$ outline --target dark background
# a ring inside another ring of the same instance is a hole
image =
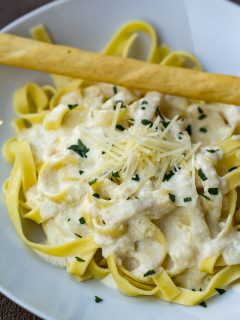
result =
[[[26,13],[43,5],[47,3],[53,2],[53,0],[0,0],[0,29],[12,21]],[[41,320],[39,318],[26,311],[17,305],[12,302],[0,293],[0,320]],[[240,0],[234,0],[234,2],[240,4]],[[224,1],[220,0],[218,1]]]

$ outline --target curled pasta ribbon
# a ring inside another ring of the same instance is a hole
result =
[[[221,254],[221,252],[214,254],[210,257],[207,257],[202,260],[200,265],[199,267],[200,271],[205,272],[209,274],[213,274],[214,270],[214,268],[218,259]]]
[[[55,108],[50,112],[48,114],[45,118],[43,122],[43,125],[45,129],[50,130],[57,130],[61,126],[63,119],[63,118],[65,115],[69,110],[69,109],[66,105],[62,104]]]
[[[30,187],[34,182],[36,172],[31,172],[34,171],[33,158],[30,147],[27,142],[23,141],[14,142],[12,147],[14,151],[15,155],[14,165],[10,176],[8,182],[4,185],[6,189],[4,193],[9,215],[16,230],[19,236],[24,243],[31,248],[46,254],[58,257],[73,257],[78,255],[82,252],[87,252],[85,251],[96,249],[97,247],[93,240],[91,236],[67,242],[62,244],[51,246],[32,242],[28,240],[25,236],[23,232],[20,216],[19,209],[19,199],[21,187],[25,190]],[[23,162],[29,158],[27,167]]]
[[[224,176],[224,179],[227,183],[228,189],[230,191],[236,188],[240,185],[240,168],[239,168],[237,169],[236,169],[228,173]]]
[[[88,266],[88,270],[95,279],[99,279],[99,280],[103,278],[109,274],[109,270],[108,268],[104,268],[100,266],[96,263],[95,259],[93,258],[90,262]]]
[[[218,161],[217,165],[217,169],[219,173],[221,176],[229,172],[229,169],[240,166],[240,153],[235,151],[231,151],[231,152],[224,154],[223,158]]]
[[[228,233],[232,225],[234,215],[236,206],[237,198],[237,193],[234,189],[229,192],[228,197],[229,208],[228,211],[229,211],[227,219],[224,227],[218,235],[218,239],[219,239]],[[214,274],[214,267],[215,267],[218,260],[218,266],[219,264],[219,259],[222,252],[220,251],[208,257],[205,257],[202,261],[200,265],[200,269],[202,272],[206,272],[210,274]]]
[[[83,261],[79,261],[75,258],[72,262],[67,261],[67,271],[72,274],[79,276],[84,276],[85,273],[90,262],[93,258],[93,257],[96,252],[97,248],[94,248],[89,250],[81,252],[81,257],[78,257]],[[87,277],[88,279],[88,276]]]
[[[180,291],[179,295],[172,299],[168,299],[160,290],[156,292],[156,296],[163,300],[172,302],[177,303],[182,305],[191,306],[198,304],[203,301],[209,298],[217,293],[215,288],[221,288],[231,283],[240,277],[240,268],[239,264],[234,266],[229,266],[224,268],[213,276],[211,280],[205,290],[201,291],[193,291],[188,289],[177,287]]]
[[[157,35],[155,29],[149,24],[145,22],[141,21],[132,21],[127,23],[122,26],[108,43],[102,53],[109,55],[113,55],[127,57],[132,46],[137,37],[137,32],[142,32],[146,34],[150,38],[151,42],[151,46],[149,54],[147,60],[150,62],[155,62],[157,58],[157,52],[158,46]]]
[[[200,63],[198,59],[192,54],[186,51],[172,51],[166,55],[160,63],[162,65],[171,66],[182,67],[186,67],[188,66],[188,62],[192,64],[194,66],[191,68],[198,70],[202,70],[201,64]]]
[[[54,108],[55,107],[59,104],[62,97],[63,96],[69,93],[74,92],[78,93],[80,97],[81,95],[81,91],[80,87],[81,87],[83,81],[78,79],[75,79],[70,82],[67,83],[56,90],[55,94],[51,100],[50,103],[50,109]]]
[[[147,290],[145,285],[139,282],[139,286],[138,287],[130,283],[120,272],[117,266],[115,259],[113,255],[111,255],[107,260],[107,264],[115,282],[119,289],[121,291],[127,295],[132,296],[150,295],[154,295],[158,290],[158,286],[153,286],[153,288],[149,290]]]
[[[227,139],[225,140],[221,143],[219,144],[219,148],[226,154],[236,150],[236,149],[240,149],[240,140]]]
[[[47,110],[48,104],[48,98],[46,94],[42,88],[35,84],[29,83],[19,89],[15,92],[13,102],[16,114],[21,118],[27,120],[33,124],[38,124],[42,122],[47,113],[46,108]]]
[[[49,185],[49,180],[50,178],[53,183],[54,179],[60,179],[62,178],[58,176],[62,169],[63,170],[70,164],[75,165],[79,165],[79,160],[70,156],[66,156],[60,159],[55,159],[44,164],[43,165],[40,170],[38,178],[42,185],[44,190],[45,190],[44,195],[50,199],[56,202],[61,202],[65,200],[68,190],[68,186],[64,189],[56,190],[50,190]],[[62,179],[64,179],[64,175],[63,174]],[[54,185],[58,185],[57,183],[53,184]]]

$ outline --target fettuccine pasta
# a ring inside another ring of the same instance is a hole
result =
[[[163,300],[190,306],[197,304],[206,305],[204,301],[215,294],[225,292],[222,288],[240,278],[240,235],[239,231],[240,215],[239,195],[240,175],[240,118],[237,107],[214,103],[208,103],[152,92],[143,93],[138,91],[102,83],[88,83],[84,80],[52,75],[53,85],[40,86],[31,82],[17,90],[14,96],[14,108],[18,117],[13,123],[16,133],[3,147],[4,156],[13,166],[10,177],[4,184],[4,195],[10,217],[21,240],[47,261],[64,268],[75,277],[82,281],[94,278],[101,280],[111,279],[122,292],[130,296],[153,295]],[[165,44],[159,45],[156,32],[152,26],[142,21],[132,21],[121,28],[102,51],[106,54],[128,57],[140,31],[144,33],[152,40],[147,60],[157,64],[202,69],[199,60],[189,52],[173,51]],[[41,226],[46,236],[45,243],[35,243],[26,238],[22,226],[23,219],[30,219]],[[31,30],[33,37],[40,41],[51,42],[51,38],[44,27],[40,25]]]

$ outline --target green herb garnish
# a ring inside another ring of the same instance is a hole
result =
[[[116,127],[118,130],[122,131],[126,130],[125,129],[122,125],[118,124],[117,123]]]
[[[74,233],[77,237],[82,238],[82,236],[78,234]]]
[[[198,170],[198,174],[202,181],[206,181],[208,178],[207,177],[203,172],[201,168]]]
[[[94,179],[88,182],[89,185],[94,185],[92,184],[96,183],[97,179]]]
[[[137,181],[137,182],[140,181],[140,178],[138,174],[134,174],[136,175],[132,177],[132,180]]]
[[[144,100],[142,100],[141,103],[141,105],[147,105],[148,103],[148,101]]]
[[[106,152],[104,151],[102,151],[101,154],[106,154]]]
[[[185,130],[187,131],[189,135],[192,135],[192,126],[190,125],[188,125]]]
[[[218,195],[219,189],[217,188],[209,188],[208,190],[209,194],[214,195]]]
[[[207,305],[205,301],[201,301],[203,302],[199,303],[199,305],[205,308],[207,308]]]
[[[184,202],[191,202],[192,200],[192,198],[190,197],[186,197],[185,199],[184,197]]]
[[[118,90],[116,86],[113,86],[113,93],[116,94],[118,93]]]
[[[97,193],[93,193],[92,196],[98,198],[100,198],[100,195]]]
[[[174,196],[176,195],[170,193],[168,194],[171,201],[174,202],[175,202],[176,197]]]
[[[116,101],[113,107],[114,110],[116,110],[117,106],[117,104],[121,103],[119,104],[121,104],[120,109],[122,108],[126,108],[126,106],[125,106],[123,101],[121,100],[117,101]]]
[[[145,107],[141,107],[141,110],[145,110],[146,108]]]
[[[163,181],[168,181],[173,177],[175,173],[171,170],[172,171],[170,171],[164,175]]]
[[[204,194],[199,192],[198,193],[198,194],[207,200],[210,201],[210,198]]]
[[[80,170],[79,173],[81,175],[85,172],[82,170]]]
[[[204,113],[201,107],[198,106],[197,108],[199,113],[202,114]]]
[[[142,118],[141,123],[146,126],[149,125],[149,127],[152,127],[153,124],[152,121],[151,121],[147,119],[143,119]]]
[[[160,121],[160,123],[164,126],[162,127],[167,128],[170,123],[170,121]]]
[[[237,166],[233,166],[235,167],[232,167],[227,171],[230,172],[238,168]]]
[[[218,293],[220,295],[224,294],[226,291],[225,289],[219,288],[215,288],[215,289]]]
[[[103,299],[97,296],[95,296],[95,301],[96,303],[100,303],[104,300]]]
[[[214,153],[220,150],[216,149],[218,150],[210,149],[205,150],[210,153]]]
[[[118,171],[114,172],[112,172],[112,176],[115,177],[119,178],[120,176]]]
[[[202,126],[199,130],[200,132],[205,133],[207,132],[207,128],[203,127]]]
[[[68,218],[67,221],[68,222],[72,219]]]
[[[66,149],[69,149],[75,152],[79,155],[84,158],[87,158],[87,153],[89,152],[89,148],[86,147],[80,139],[78,139],[78,144],[76,145],[72,145]]]
[[[79,106],[77,105],[79,104],[68,104],[68,108],[71,110]]]
[[[151,270],[147,271],[145,274],[144,272],[144,277],[145,277],[155,274],[155,271],[154,270]]]
[[[85,260],[77,256],[74,258],[79,262],[85,262]]]
[[[80,224],[85,224],[86,223],[84,217],[81,217],[79,220]]]
[[[205,119],[207,117],[206,114],[202,113],[204,114],[199,115],[198,119],[201,120]]]

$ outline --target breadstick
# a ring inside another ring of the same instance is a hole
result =
[[[4,64],[12,66],[31,69],[49,73],[84,79],[89,81],[111,83],[117,85],[138,89],[144,91],[158,91],[167,94],[208,101],[215,101],[230,104],[240,105],[240,78],[235,76],[220,75],[188,69],[159,65],[128,58],[124,58],[99,54],[65,46],[45,43],[8,34],[0,33],[0,64]]]

